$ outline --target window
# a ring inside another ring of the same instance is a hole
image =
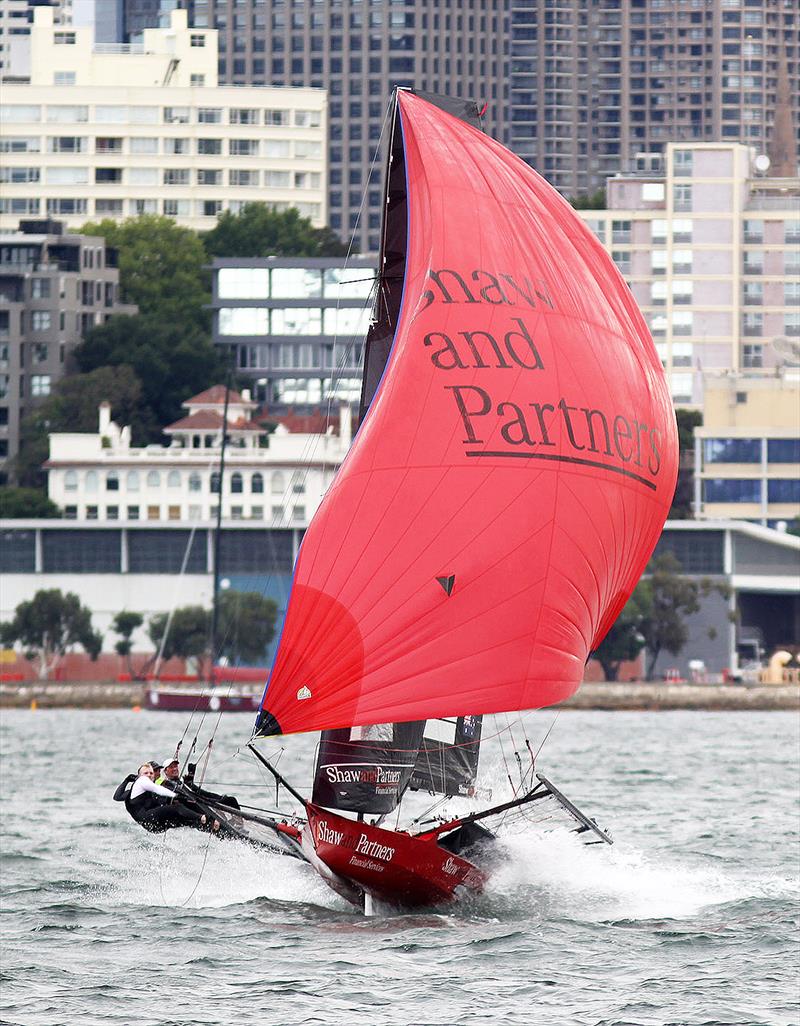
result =
[[[321,123],[321,115],[319,111],[315,110],[294,110],[294,123],[295,127],[309,128],[310,127],[319,127]]]
[[[234,472],[231,476],[231,482],[230,487],[231,493],[240,494],[243,492],[243,481],[242,474],[238,472]]]
[[[291,145],[289,141],[277,139],[273,140],[268,140],[265,140],[265,156],[272,158],[287,158],[291,157]]]
[[[222,173],[220,170],[198,169],[197,174],[197,185],[216,186],[222,184]]]
[[[122,137],[96,137],[95,142],[95,152],[99,154],[102,153],[122,153]]]
[[[210,479],[210,489],[211,493],[215,494],[219,494],[220,490],[220,476],[219,472],[211,472]]]
[[[169,520],[181,520],[180,511],[180,505],[169,505],[167,511]]]
[[[289,188],[291,185],[291,176],[289,171],[268,171],[265,172],[265,186],[273,188]]]
[[[128,170],[128,183],[131,185],[141,185],[154,186],[158,185],[159,179],[159,170],[156,168],[145,168],[133,167]]]
[[[119,491],[119,476],[117,471],[109,471],[106,475],[106,491]]]
[[[138,471],[132,470],[127,472],[126,479],[126,488],[128,492],[134,492],[139,491],[140,485],[140,480]]]
[[[259,184],[259,172],[255,170],[231,170],[229,173],[229,183],[232,186],[247,187],[257,187]]]
[[[165,169],[163,173],[164,185],[189,185],[189,169]]]
[[[198,206],[198,210],[201,216],[210,217],[216,217],[222,210],[222,201],[216,200],[211,200],[207,201],[202,201]]]
[[[631,223],[629,220],[625,221],[621,220],[614,220],[612,223],[612,242],[625,244],[631,242]]]
[[[796,281],[788,281],[784,283],[784,305],[800,305],[800,282]]]
[[[205,124],[222,124],[222,108],[199,108],[197,115],[198,123]]]
[[[99,184],[118,184],[122,182],[122,168],[100,167],[95,169],[95,182]]]
[[[64,487],[65,491],[72,492],[77,491],[78,485],[78,475],[76,470],[67,470],[64,474]]]
[[[276,495],[282,495],[285,489],[285,478],[283,473],[278,471],[273,473],[271,479],[271,494]]]
[[[289,124],[289,111],[285,109],[267,109],[264,113],[264,125],[285,126]]]
[[[80,198],[58,198],[56,199],[48,199],[46,205],[47,213],[52,214],[75,215],[87,213],[87,200]]]
[[[31,375],[31,397],[39,397],[48,396],[51,391],[51,375]]]
[[[7,104],[2,104],[0,107],[0,120],[6,123],[32,122],[41,120],[41,107],[37,105]]]
[[[298,472],[293,472],[291,482],[292,492],[296,494],[305,494],[305,472]]]
[[[91,470],[86,473],[85,480],[85,488],[86,492],[95,493],[98,491],[98,475],[96,471]]]
[[[76,35],[74,31],[55,31],[53,37],[54,45],[75,45],[76,41]]]
[[[762,335],[763,317],[762,313],[745,313],[743,316],[743,334],[746,336],[756,336],[760,337]]]
[[[51,325],[51,315],[50,311],[33,310],[31,314],[31,331],[45,331],[50,329]]]
[[[176,470],[168,472],[167,479],[167,484],[168,488],[179,488],[181,484],[181,479],[180,472]]]
[[[138,505],[127,505],[127,519],[132,520],[138,520],[139,516],[140,510]]]
[[[189,153],[189,139],[164,139],[164,153],[176,153],[180,154],[185,153]]]
[[[132,135],[130,142],[130,153],[158,153],[158,140],[154,137],[150,135]]]
[[[88,151],[88,141],[86,137],[54,137],[48,137],[48,152],[55,153],[75,153]]]
[[[254,494],[262,494],[264,490],[263,474],[257,472],[252,474],[251,479],[251,492]]]
[[[0,169],[0,183],[17,184],[25,184],[33,182],[38,182],[40,179],[40,167],[1,166]]]
[[[65,71],[55,71],[53,75],[53,83],[54,87],[74,86],[76,83],[76,73],[73,71]]]
[[[220,335],[262,335],[268,333],[268,310],[256,307],[232,308],[224,308],[219,309],[218,328]]]
[[[761,503],[761,482],[757,479],[708,479],[703,481],[703,498],[706,503]]]
[[[147,520],[158,520],[161,518],[159,505],[147,505]]]
[[[6,136],[0,140],[0,153],[11,153],[40,152],[41,148],[41,141],[39,137]]]
[[[190,120],[190,108],[183,106],[172,106],[163,108],[163,118],[165,123],[170,124],[188,124]]]
[[[703,440],[704,462],[709,463],[761,463],[761,444],[760,439],[752,438],[713,438]]]
[[[32,278],[30,293],[32,299],[42,299],[49,298],[51,294],[51,281],[47,278]]]
[[[745,282],[743,292],[744,304],[749,306],[754,305],[762,305],[763,301],[763,286],[761,282]]]
[[[222,153],[222,140],[218,138],[203,138],[197,140],[197,152],[201,155],[218,155]]]
[[[256,156],[258,153],[258,140],[254,139],[233,139],[229,141],[229,155],[250,156]]]
[[[784,242],[793,245],[800,244],[800,220],[787,220],[784,224]]]
[[[189,476],[188,483],[189,492],[200,492],[202,489],[202,483],[200,474],[196,472],[192,472]]]
[[[116,505],[111,505],[106,507],[106,519],[111,520],[115,520],[119,519],[119,507]]]
[[[217,273],[217,293],[220,298],[245,298],[250,299],[267,298],[269,294],[269,271],[265,268],[220,268]]]
[[[158,488],[161,484],[161,479],[160,472],[156,470],[152,470],[147,473],[146,482],[147,486],[151,488]]]
[[[764,224],[763,220],[746,219],[743,224],[744,234],[744,241],[751,243],[762,243],[764,234]]]
[[[205,47],[206,43],[206,38],[205,34],[194,33],[190,35],[190,47]]]
[[[744,344],[742,348],[742,365],[746,368],[759,368],[763,367],[763,346],[760,344]]]
[[[258,124],[258,110],[251,108],[231,108],[229,112],[229,123],[232,125],[254,125]]]
[[[692,185],[682,184],[673,186],[673,208],[677,211],[690,211],[692,208]]]
[[[768,502],[773,503],[788,503],[795,504],[800,503],[800,479],[796,478],[789,478],[785,479],[772,479],[767,482]]]
[[[767,443],[769,463],[800,463],[800,439],[794,438],[786,439],[769,439]]]
[[[162,206],[164,216],[172,217],[186,217],[190,216],[190,200],[164,200]]]

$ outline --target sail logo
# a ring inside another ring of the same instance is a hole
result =
[[[362,854],[388,862],[391,861],[395,853],[395,849],[370,840],[367,835],[362,833],[356,845],[356,852]]]
[[[435,307],[461,303],[468,310],[504,307],[514,312],[503,325],[492,319],[491,330],[429,330],[421,339],[433,368],[444,376],[443,389],[449,393],[463,432],[461,440],[466,457],[512,458],[569,464],[594,468],[632,479],[654,491],[662,462],[663,439],[660,429],[641,413],[582,404],[565,395],[541,395],[547,377],[559,380],[529,325],[531,316],[538,316],[543,308],[556,311],[556,305],[545,282],[481,269],[463,275],[454,269],[429,269],[419,313]],[[499,396],[491,380],[508,382]],[[475,372],[488,372],[481,380]]]
[[[340,845],[344,836],[342,832],[331,829],[326,821],[319,821],[316,828],[317,840],[319,842],[334,845]]]
[[[397,789],[402,779],[402,770],[385,767],[377,765],[369,766],[342,767],[338,765],[327,765],[324,773],[331,784],[371,784],[383,789],[384,792]]]
[[[312,693],[310,689],[307,685],[303,685],[297,692],[296,696],[298,701],[306,700],[312,697]]]

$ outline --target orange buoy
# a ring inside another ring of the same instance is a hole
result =
[[[38,705],[36,699],[32,699],[30,703],[30,710],[32,711],[36,711],[38,707]]]
[[[138,705],[134,705],[132,708],[132,712],[137,713],[141,711],[141,707]]]

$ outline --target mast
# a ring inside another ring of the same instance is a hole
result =
[[[214,673],[218,657],[218,628],[220,576],[220,544],[223,494],[223,484],[227,443],[227,432],[230,391],[232,368],[229,366],[226,378],[221,445],[219,466],[218,497],[217,514],[214,535],[213,558],[213,579],[212,612],[210,635],[211,679],[212,687],[215,682]]]

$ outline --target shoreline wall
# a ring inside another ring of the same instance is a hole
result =
[[[677,710],[721,711],[770,710],[800,710],[800,685],[723,685],[587,682],[560,708],[564,709],[622,711]],[[0,684],[0,709],[29,709],[34,701],[37,709],[60,708],[111,709],[143,707],[148,685],[139,682],[121,683],[108,681],[79,683],[33,682],[12,682]]]

